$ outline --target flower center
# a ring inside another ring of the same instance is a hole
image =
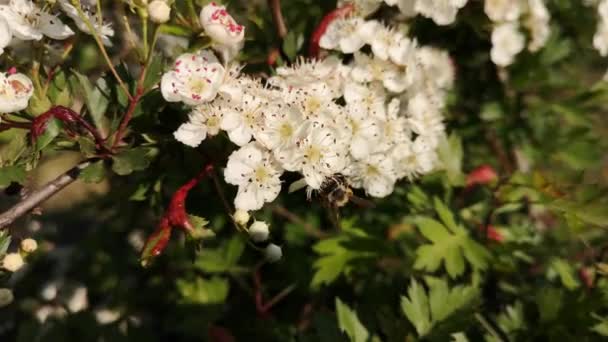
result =
[[[279,129],[279,135],[281,139],[281,140],[285,141],[289,139],[293,134],[293,127],[288,123],[283,123]]]
[[[191,78],[188,84],[190,89],[191,89],[191,92],[195,94],[199,94],[203,93],[206,89],[207,88],[207,84],[206,80],[199,78]]]
[[[270,175],[266,167],[262,166],[259,166],[255,171],[255,177],[257,182],[265,182]]]
[[[322,156],[322,152],[318,147],[314,146],[309,146],[306,150],[304,156],[308,161],[311,164],[315,164],[319,162]]]

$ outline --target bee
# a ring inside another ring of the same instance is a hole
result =
[[[361,207],[365,207],[370,208],[375,206],[372,202],[363,199],[356,196],[353,192],[348,181],[344,175],[337,174],[325,180],[319,189],[318,194],[322,204],[328,211],[329,217],[332,223],[336,228],[340,228],[339,219],[339,214],[338,209],[345,206],[351,202]]]

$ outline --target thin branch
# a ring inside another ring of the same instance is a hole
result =
[[[280,0],[268,0],[268,5],[271,9],[273,20],[278,36],[282,39],[284,39],[288,32],[285,23],[284,18],[281,11],[281,7]]]
[[[4,228],[11,224],[16,220],[38,206],[43,202],[50,198],[58,192],[74,182],[78,177],[82,170],[91,164],[94,160],[87,160],[82,162],[59,176],[39,189],[33,192],[21,201],[5,212],[0,215],[0,229]]]
[[[320,230],[307,222],[299,216],[290,211],[284,207],[280,205],[273,205],[272,209],[274,213],[286,219],[291,222],[302,226],[306,232],[310,235],[320,239],[327,238],[328,234]]]

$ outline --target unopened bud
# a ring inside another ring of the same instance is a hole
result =
[[[239,209],[234,213],[233,217],[235,221],[238,225],[245,226],[248,222],[250,218],[250,216],[248,212],[244,210]]]
[[[14,298],[13,293],[10,289],[5,288],[1,288],[0,291],[0,308],[1,308],[8,305],[12,303]]]
[[[272,263],[279,261],[282,257],[282,250],[280,246],[271,243],[266,247],[265,252],[265,256],[266,260]]]
[[[30,238],[26,238],[28,239],[25,239],[21,242],[20,247],[21,251],[28,254],[32,253],[37,250],[38,246],[36,240]]]
[[[8,253],[10,254],[6,254],[2,262],[2,267],[7,270],[11,272],[15,272],[21,268],[24,264],[24,262],[22,256],[18,253]]]
[[[165,1],[161,0],[155,0],[148,4],[148,11],[150,19],[155,23],[162,24],[168,22],[170,18],[171,9],[169,5]]]
[[[249,228],[248,232],[251,238],[254,242],[262,242],[268,239],[269,233],[269,228],[267,224],[265,222],[261,221],[255,221]]]

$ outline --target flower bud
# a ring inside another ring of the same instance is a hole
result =
[[[266,247],[265,252],[265,256],[266,260],[272,263],[279,261],[282,257],[282,251],[281,247],[271,243]]]
[[[28,239],[25,239],[21,242],[20,247],[21,251],[28,254],[32,253],[37,250],[38,246],[36,240],[30,238],[26,238]]]
[[[214,42],[214,48],[224,55],[229,57],[233,57],[243,45],[245,29],[244,26],[238,24],[226,10],[225,6],[220,6],[214,2],[212,2],[203,8],[200,14],[200,20],[205,32]]]
[[[269,228],[267,224],[265,222],[261,221],[255,221],[249,228],[248,232],[251,238],[254,242],[262,242],[268,239],[269,233]]]
[[[150,18],[154,23],[161,24],[166,23],[170,18],[171,9],[169,5],[165,1],[161,0],[153,0],[148,6],[148,11]]]
[[[250,220],[250,216],[248,212],[244,210],[242,210],[238,209],[240,210],[236,210],[233,216],[233,218],[238,225],[245,226],[248,222]]]
[[[12,303],[14,298],[13,293],[10,289],[5,288],[1,288],[0,291],[0,308],[1,308],[8,305]]]
[[[8,253],[10,254],[6,254],[2,262],[2,267],[7,270],[11,272],[15,272],[21,268],[24,264],[24,262],[22,256],[18,253]]]

